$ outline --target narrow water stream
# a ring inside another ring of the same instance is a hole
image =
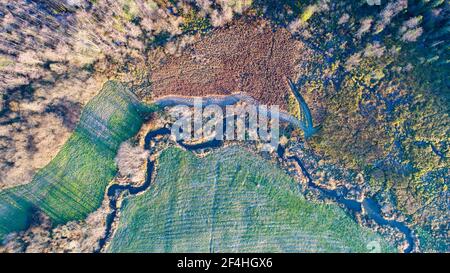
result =
[[[369,218],[375,221],[379,225],[392,227],[398,230],[405,235],[405,238],[408,244],[407,248],[403,252],[408,253],[413,250],[415,243],[411,230],[403,223],[395,220],[387,220],[382,216],[380,207],[373,199],[365,197],[361,202],[345,198],[348,192],[348,190],[344,188],[333,190],[323,188],[314,183],[311,176],[301,161],[297,156],[293,156],[288,159],[293,159],[301,169],[303,174],[307,179],[309,188],[316,189],[324,196],[340,204],[353,213],[361,213],[363,208]]]
[[[303,174],[307,179],[309,188],[318,190],[323,196],[332,200],[337,203],[341,204],[348,210],[353,213],[361,213],[363,208],[369,218],[374,220],[378,224],[384,226],[390,226],[398,230],[404,234],[409,246],[403,251],[408,254],[414,247],[414,239],[411,230],[403,223],[393,220],[387,220],[381,215],[381,211],[378,204],[370,198],[366,198],[361,202],[345,198],[349,190],[341,189],[332,190],[323,188],[314,183],[311,176],[298,156],[293,156],[288,158],[294,160],[301,169]],[[128,192],[129,195],[135,195],[148,189],[152,181],[154,169],[154,162],[148,160],[147,165],[147,176],[143,185],[137,187],[130,185],[121,185],[115,184],[110,186],[107,191],[107,195],[109,199],[109,205],[112,211],[107,217],[105,234],[98,244],[101,251],[112,235],[112,225],[118,213],[117,200],[122,193]],[[214,149],[222,146],[224,141],[215,140],[203,143],[191,145],[180,142],[177,143],[187,150],[195,152],[200,149]],[[166,128],[162,128],[157,130],[149,132],[145,138],[145,143],[144,147],[148,150],[150,147],[150,143],[156,136],[170,135],[170,130]],[[283,149],[278,149],[278,155],[282,157],[284,153]]]

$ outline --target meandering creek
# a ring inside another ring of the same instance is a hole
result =
[[[342,188],[332,190],[324,188],[314,183],[310,174],[298,156],[292,156],[285,158],[284,153],[284,149],[280,147],[277,151],[278,156],[284,160],[288,159],[294,161],[300,168],[303,174],[307,179],[307,184],[308,188],[317,190],[325,198],[330,199],[346,208],[351,214],[361,213],[363,209],[368,218],[372,219],[379,225],[392,227],[403,233],[408,245],[403,252],[408,253],[414,249],[415,241],[411,231],[404,223],[393,220],[386,220],[382,215],[379,205],[372,199],[366,198],[361,202],[345,198],[349,190]],[[106,229],[104,237],[99,241],[99,250],[103,249],[110,238],[112,234],[112,226],[118,214],[118,198],[124,193],[128,193],[128,195],[135,195],[145,191],[150,187],[153,178],[155,165],[154,162],[149,159],[147,163],[147,176],[145,182],[141,186],[123,185],[113,184],[107,190],[107,195],[109,199],[109,205],[112,211],[107,217],[106,222]],[[203,100],[203,106],[214,104],[222,106],[234,104],[243,99],[248,100],[248,98],[237,94],[224,97],[211,97]],[[180,105],[193,106],[193,98],[179,97],[166,97],[156,101],[156,104],[165,107]],[[223,146],[223,141],[217,140],[196,144],[187,144],[182,142],[178,142],[179,145],[187,150],[195,152],[201,149],[214,149]],[[151,141],[160,136],[170,135],[170,129],[166,128],[162,128],[146,133],[144,149],[149,150]],[[280,113],[280,120],[290,123],[303,129],[298,120],[286,113],[283,113],[283,118]]]

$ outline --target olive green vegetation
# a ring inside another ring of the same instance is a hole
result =
[[[99,94],[86,105],[82,113],[79,124],[72,135],[57,155],[47,166],[40,170],[29,184],[8,189],[0,192],[0,238],[11,232],[26,229],[36,211],[41,211],[48,215],[55,225],[69,221],[83,219],[100,206],[103,199],[106,186],[112,180],[116,173],[114,158],[121,143],[136,134],[142,125],[144,117],[156,109],[152,107],[141,104],[133,93],[117,82],[107,82]]]
[[[370,186],[370,194],[391,200],[397,209],[405,215],[409,221],[421,229],[419,237],[428,232],[435,234],[424,236],[422,246],[428,246],[428,250],[448,251],[448,245],[443,248],[448,240],[446,225],[449,217],[448,204],[449,197],[448,188],[450,184],[449,175],[449,137],[450,127],[447,104],[445,94],[439,94],[444,88],[444,82],[436,82],[449,72],[441,66],[439,74],[434,68],[434,80],[429,73],[430,67],[414,63],[404,54],[394,57],[387,53],[379,58],[364,58],[354,70],[344,76],[338,91],[326,99],[328,114],[322,124],[322,129],[312,144],[316,151],[322,152],[341,166],[364,174]],[[432,244],[430,240],[435,240],[435,248],[431,248]],[[405,73],[405,68],[409,65],[411,70]]]
[[[118,228],[108,248],[108,252],[296,252],[368,252],[367,244],[373,241],[380,242],[381,251],[395,251],[380,236],[358,225],[342,209],[335,205],[314,203],[305,199],[299,191],[297,182],[272,163],[238,146],[231,146],[216,151],[201,159],[190,152],[175,148],[170,148],[163,151],[159,157],[156,177],[154,182],[144,194],[125,198],[121,207]]]
[[[185,14],[182,15],[184,21],[181,27],[184,33],[191,34],[197,33],[198,32],[203,34],[207,32],[212,28],[211,24],[208,18],[202,17],[197,14],[194,10],[191,10]]]
[[[421,247],[427,246],[428,250],[448,251],[448,245],[443,248],[448,237],[445,226],[449,216],[448,208],[449,165],[449,139],[450,125],[448,115],[448,105],[442,96],[427,90],[440,90],[429,88],[431,81],[420,81],[416,73],[424,74],[422,66],[415,66],[410,73],[397,72],[385,65],[402,65],[397,58],[395,63],[386,56],[376,59],[366,59],[360,62],[355,70],[344,77],[338,91],[326,100],[328,114],[322,123],[322,129],[314,140],[310,143],[317,152],[324,154],[341,167],[363,173],[367,180],[370,194],[393,203],[396,209],[402,212],[408,220],[422,230],[418,236],[428,243],[421,243]],[[427,232],[435,234],[420,237]],[[432,247],[431,239],[435,241],[434,248]]]
[[[301,117],[301,115],[300,108],[298,102],[295,97],[292,93],[289,93],[287,100],[287,105],[288,111],[290,114],[298,119],[302,118]]]

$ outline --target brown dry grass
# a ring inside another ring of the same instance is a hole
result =
[[[172,56],[162,60],[160,64],[153,69],[151,74],[153,99],[169,95],[195,96],[224,95],[237,92],[245,92],[261,103],[269,105],[279,105],[281,109],[287,110],[287,100],[289,92],[286,77],[297,78],[299,74],[306,71],[301,71],[301,64],[309,61],[313,52],[302,43],[291,38],[291,34],[286,29],[276,28],[266,21],[262,20],[251,21],[247,20],[239,20],[230,26],[218,29],[203,38],[185,50],[181,56]]]

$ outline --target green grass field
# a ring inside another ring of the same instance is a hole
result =
[[[75,131],[54,159],[36,174],[31,183],[0,192],[0,239],[10,232],[26,229],[31,220],[34,211],[40,210],[49,215],[55,225],[69,221],[83,219],[101,205],[106,187],[116,174],[116,168],[114,158],[121,143],[136,134],[142,125],[143,119],[149,112],[153,111],[152,107],[141,104],[133,93],[117,82],[107,82],[99,94],[90,101],[83,110],[79,123]]]
[[[341,209],[335,205],[316,204],[306,200],[297,189],[296,182],[273,164],[237,146],[232,146],[213,153],[202,159],[198,158],[191,153],[175,148],[166,149],[160,156],[158,171],[155,181],[144,194],[126,198],[123,202],[118,228],[108,248],[108,252],[307,252],[368,252],[367,244],[372,241],[380,242],[381,251],[395,251],[378,235],[358,225]]]

